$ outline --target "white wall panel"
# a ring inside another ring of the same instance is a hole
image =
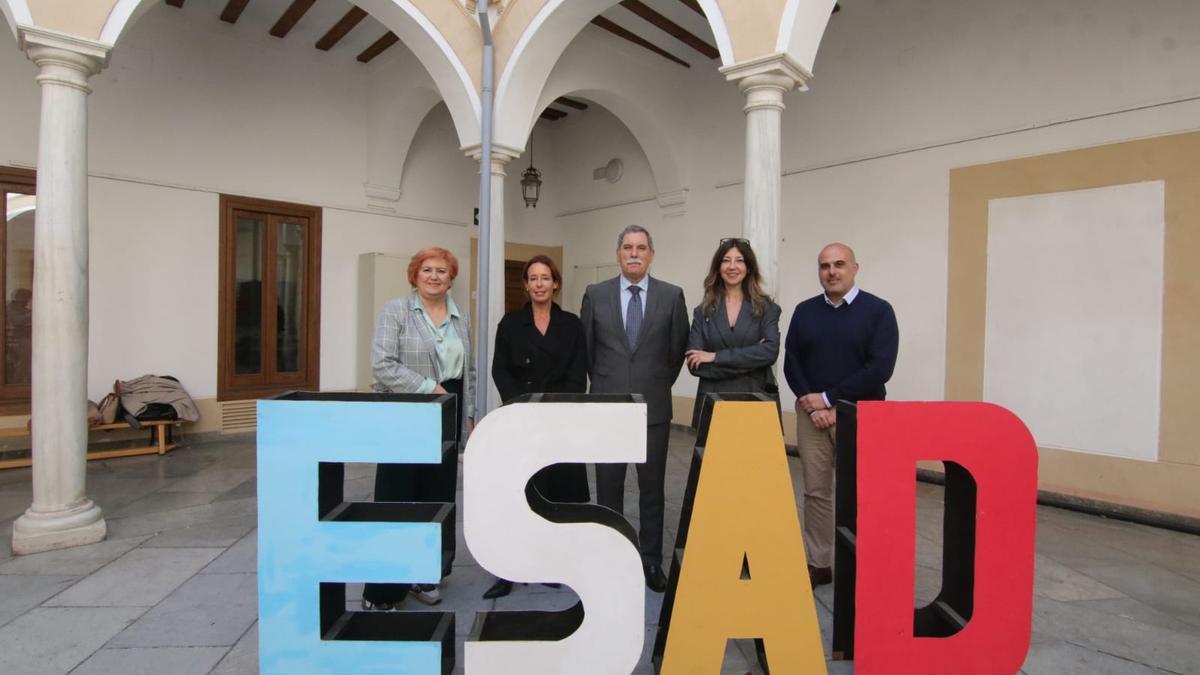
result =
[[[992,200],[989,205],[984,397],[1016,412],[1030,428],[1040,445],[1152,461],[1157,459],[1161,368],[1164,216],[1164,183],[1160,181],[1095,189]]]
[[[112,389],[114,379],[128,380],[145,374],[174,375],[195,399],[216,397],[217,379],[219,197],[215,194],[94,178],[89,183],[90,309],[88,398],[98,401]]]

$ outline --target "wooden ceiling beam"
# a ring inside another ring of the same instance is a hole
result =
[[[309,9],[315,4],[316,0],[294,0],[291,4],[269,31],[270,35],[279,38],[284,38],[290,32]]]
[[[696,0],[680,0],[683,4],[694,11],[701,16],[705,16],[704,11]]]
[[[342,39],[360,22],[368,15],[365,11],[355,6],[350,9],[336,24],[319,39],[315,45],[316,48],[323,51],[328,51]]]
[[[229,0],[220,16],[220,20],[228,23],[235,24],[248,4],[250,0]]]
[[[579,110],[585,110],[588,108],[588,104],[581,101],[565,97],[560,97],[555,100],[556,103]]]
[[[591,23],[622,38],[684,67],[690,68],[690,64],[644,39],[602,16],[598,16],[592,19]]]
[[[639,0],[622,0],[619,4],[627,10],[635,14],[649,23],[710,59],[715,59],[719,57],[719,52],[716,48],[648,6]]]
[[[367,63],[400,40],[393,32],[389,31],[357,56],[358,62]]]

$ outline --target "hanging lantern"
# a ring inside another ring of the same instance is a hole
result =
[[[542,182],[541,178],[542,172],[533,166],[533,140],[531,135],[530,142],[530,165],[522,174],[521,184],[524,201],[527,208],[531,206],[535,208],[539,199]]]
[[[536,207],[540,194],[540,188],[542,184],[541,176],[541,172],[535,168],[532,165],[523,172],[521,182],[523,195],[526,207]]]

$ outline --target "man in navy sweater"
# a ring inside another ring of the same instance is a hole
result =
[[[855,286],[855,277],[859,267],[852,249],[842,243],[825,245],[818,256],[818,274],[824,293],[797,304],[786,336],[784,374],[796,397],[797,436],[804,476],[804,533],[811,586],[830,583],[833,540],[833,494],[836,427],[835,411],[836,401],[884,400],[886,384],[893,372],[898,350],[898,325],[890,303]]]

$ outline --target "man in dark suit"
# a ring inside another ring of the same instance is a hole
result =
[[[655,254],[650,232],[639,226],[628,225],[618,237],[617,257],[622,275],[587,287],[580,312],[588,350],[588,366],[592,393],[632,393],[644,395],[647,405],[647,460],[637,466],[639,496],[640,548],[647,587],[656,592],[664,592],[667,582],[662,570],[664,484],[672,405],[671,388],[682,366],[689,328],[683,292],[679,287],[647,276]],[[626,464],[598,464],[596,468],[597,502],[622,514]]]

